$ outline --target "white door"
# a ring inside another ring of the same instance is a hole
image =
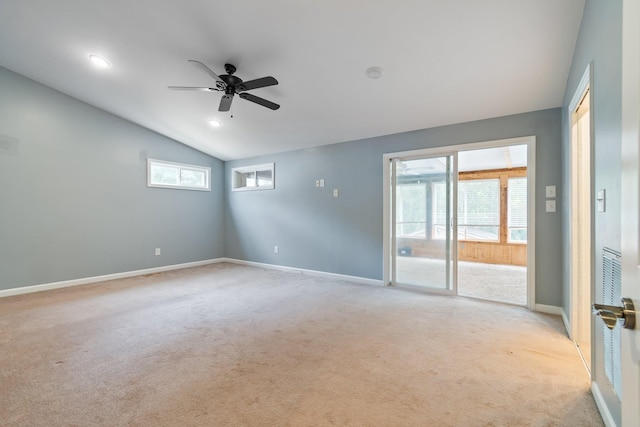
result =
[[[640,230],[639,226],[640,212],[639,206],[640,176],[639,171],[640,157],[640,4],[637,0],[623,0],[623,38],[622,91],[622,188],[621,192],[622,208],[621,224],[622,228],[621,248],[622,252],[622,296],[634,299],[637,314],[640,307]],[[635,330],[623,329],[621,336],[621,362],[622,396],[621,400],[622,426],[640,426],[640,329],[637,324]]]

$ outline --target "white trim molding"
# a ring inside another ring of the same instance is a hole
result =
[[[597,383],[593,381],[591,384],[591,389],[594,399],[602,417],[604,423],[606,427],[617,427],[612,415],[606,402],[601,392]]]
[[[150,274],[168,271],[200,266],[222,262],[225,259],[219,258],[200,261],[171,265],[118,273],[56,282],[13,288],[4,290],[0,290],[0,298],[43,291],[82,285],[118,279]]]
[[[250,266],[279,271],[297,273],[311,276],[327,278],[337,280],[342,280],[362,284],[378,286],[383,286],[383,281],[381,280],[372,279],[355,276],[345,275],[334,273],[291,267],[248,261],[230,258],[222,258],[219,262],[227,262],[237,264]]]
[[[562,307],[547,305],[539,304],[535,304],[535,311],[537,312],[556,315],[562,316],[564,315],[564,311]]]

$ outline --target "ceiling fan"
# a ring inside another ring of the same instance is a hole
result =
[[[167,86],[171,90],[204,91],[210,92],[217,91],[224,92],[219,107],[219,111],[224,112],[229,111],[234,95],[237,93],[240,98],[250,101],[273,110],[279,109],[280,105],[246,92],[246,91],[279,84],[274,77],[269,76],[248,81],[244,81],[238,77],[233,75],[237,68],[231,64],[225,64],[225,70],[227,74],[223,74],[219,76],[203,63],[195,60],[187,60],[192,64],[206,73],[216,81],[215,87],[197,87],[175,86]]]

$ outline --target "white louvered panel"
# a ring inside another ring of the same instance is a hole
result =
[[[604,248],[602,262],[603,266],[602,283],[602,303],[608,305],[621,305],[621,257],[619,253],[608,248]],[[604,340],[604,362],[605,372],[613,389],[619,398],[621,395],[621,384],[620,345],[621,327],[617,327],[612,330],[609,329],[601,322]]]

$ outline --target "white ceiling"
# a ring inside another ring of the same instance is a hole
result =
[[[223,1],[201,0],[162,1],[152,0],[0,0],[0,65],[223,160],[229,160],[561,106],[585,0],[321,0],[243,0]],[[253,90],[253,94],[282,105],[276,112],[235,97],[232,114],[217,112],[221,93],[169,91],[168,85],[213,86],[213,79],[187,62],[188,58],[200,60],[221,75],[227,62],[237,65],[236,75],[245,80],[271,75],[279,80],[280,85]],[[89,53],[104,54],[113,64],[108,70],[96,70],[87,59]],[[366,68],[379,65],[385,74],[378,81],[365,77]],[[207,122],[208,118],[218,118],[223,125],[215,130]]]

